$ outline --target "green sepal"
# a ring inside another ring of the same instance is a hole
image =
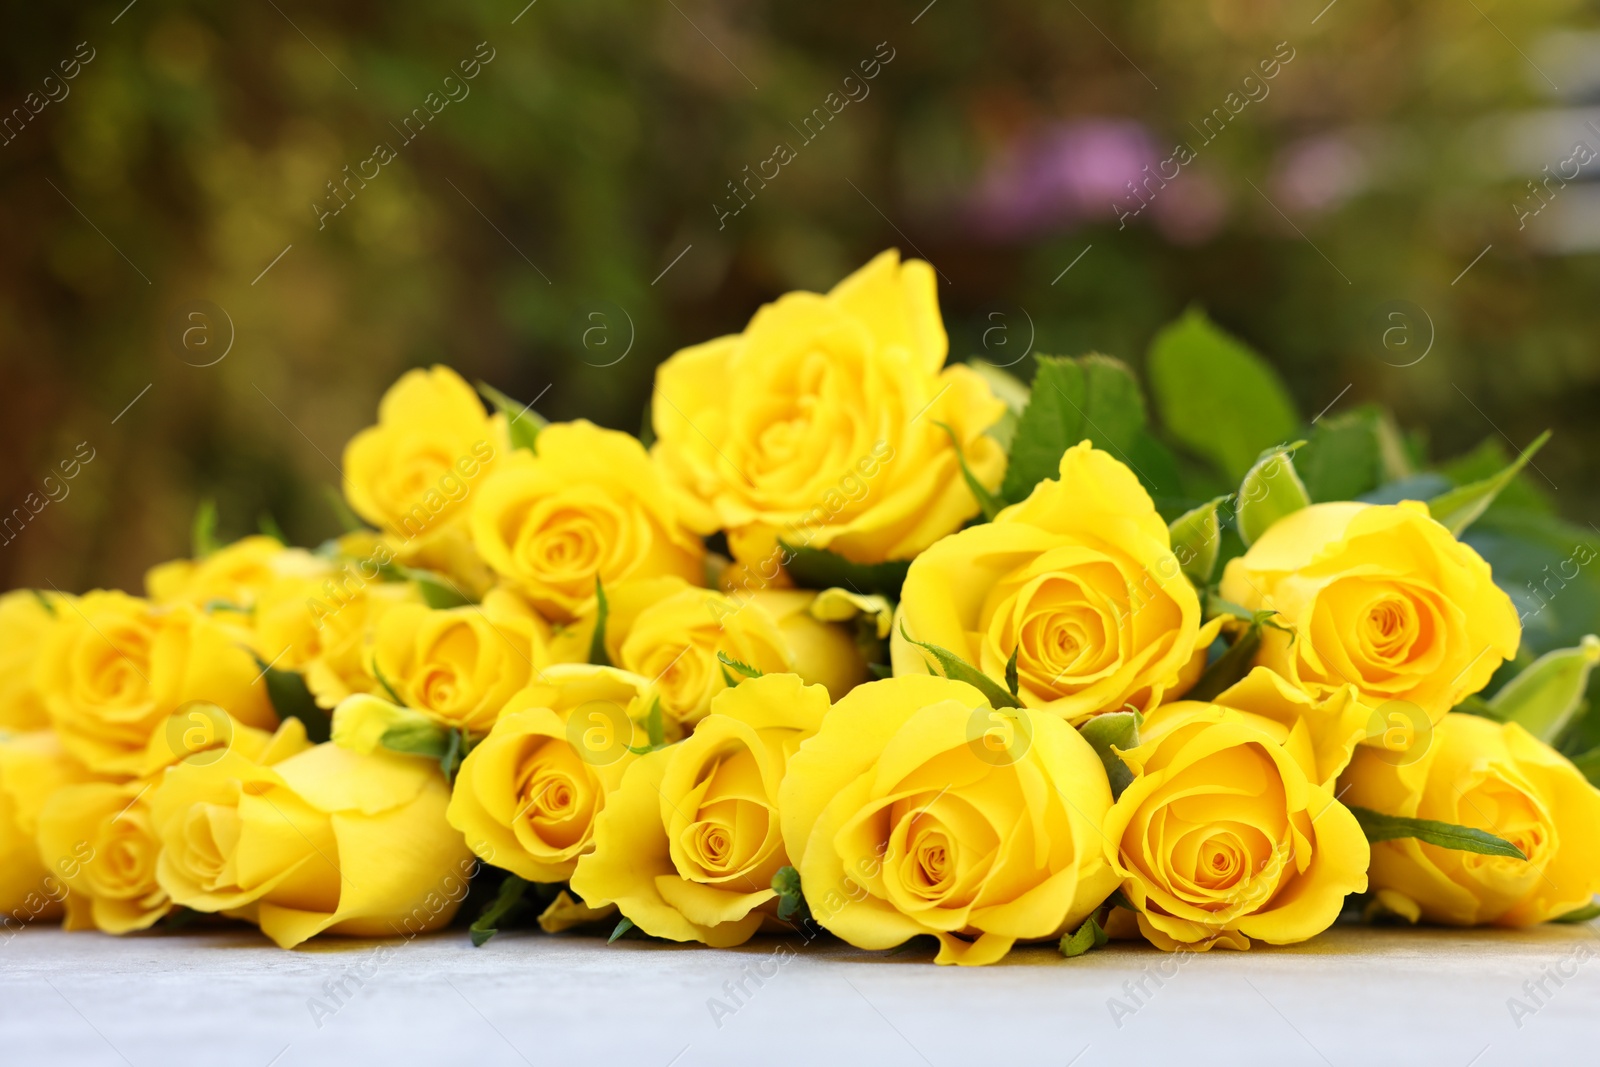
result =
[[[1389,815],[1358,806],[1346,805],[1371,843],[1403,838],[1414,838],[1439,847],[1487,855],[1527,860],[1526,855],[1515,845],[1500,837],[1482,830],[1444,822]]]
[[[1118,798],[1136,776],[1115,750],[1127,752],[1139,745],[1139,728],[1143,717],[1136,711],[1120,711],[1097,715],[1086,722],[1079,728],[1079,732],[1094,750],[1104,766],[1114,799]]]
[[[1065,958],[1071,959],[1107,944],[1109,937],[1098,921],[1097,914],[1091,914],[1074,933],[1062,936],[1059,943],[1060,954]]]
[[[198,505],[192,522],[191,533],[193,558],[197,560],[204,559],[224,546],[217,536],[219,517],[218,508],[214,499],[208,497],[201,500]]]
[[[591,639],[588,662],[592,665],[612,666],[605,645],[605,640],[609,614],[609,605],[600,579],[597,575],[595,582],[596,602],[596,613],[594,630]]]
[[[258,519],[258,530],[262,535],[272,538],[287,547],[290,543],[288,538],[275,518],[270,512],[263,512]]]
[[[718,649],[717,658],[721,665],[724,678],[730,688],[736,685],[737,681],[729,673],[730,669],[743,678],[758,678],[763,676],[764,672],[729,656],[724,652]]]
[[[1593,900],[1589,903],[1550,921],[1562,923],[1575,923],[1588,921],[1600,915],[1600,904]]]
[[[1513,461],[1497,474],[1450,490],[1432,498],[1428,502],[1429,514],[1458,537],[1487,510],[1499,493],[1509,485],[1551,437],[1551,431],[1546,429]]]
[[[1168,525],[1172,549],[1183,571],[1196,586],[1204,587],[1209,583],[1219,558],[1221,545],[1221,525],[1217,510],[1230,496],[1221,495],[1186,512]]]
[[[1020,645],[1012,651],[1005,668],[1005,679],[1006,685],[1012,697],[1019,698],[1019,691],[1020,685],[1017,666],[1020,649]]]
[[[328,741],[331,735],[331,715],[318,705],[300,673],[272,667],[252,650],[251,654],[262,674],[268,697],[280,719],[298,718],[305,728],[308,740],[318,744]]]
[[[911,561],[889,561],[873,564],[858,564],[827,550],[804,546],[792,546],[780,540],[780,547],[784,555],[783,568],[800,588],[822,590],[837,587],[868,594],[879,594],[897,602]]]
[[[945,431],[955,452],[963,479],[976,500],[985,521],[993,521],[1004,506],[1004,501],[984,487],[971,471],[960,442],[955,432],[947,423],[935,420],[934,424]]]
[[[664,722],[659,696],[652,698],[651,704],[647,712],[645,721],[648,743],[644,746],[628,746],[628,751],[637,755],[645,755],[665,747]]]
[[[476,603],[448,578],[431,570],[401,566],[397,568],[402,578],[415,584],[425,604],[434,610],[443,610]]]
[[[1262,639],[1263,629],[1268,626],[1284,631],[1282,626],[1271,621],[1277,612],[1269,609],[1253,612],[1238,608],[1236,617],[1247,617],[1250,621],[1245,629],[1214,663],[1210,663],[1193,687],[1183,695],[1183,700],[1210,701],[1246,676],[1252,667]]]
[[[488,904],[468,929],[473,947],[480,947],[498,933],[501,926],[506,925],[519,913],[526,909],[525,893],[530,883],[515,874],[507,874],[500,886],[495,899]]]
[[[1019,708],[1023,706],[1017,698],[994,680],[947,649],[937,645],[912,639],[906,631],[902,620],[901,634],[904,639],[932,655],[947,678],[967,683],[980,691],[994,708]],[[928,665],[930,674],[935,673],[931,661]]]
[[[778,895],[776,916],[780,921],[787,922],[796,920],[803,921],[810,918],[809,908],[803,895],[799,872],[792,866],[784,866],[777,871],[772,880],[771,887]]]
[[[507,420],[510,441],[513,448],[524,448],[535,452],[537,438],[540,431],[550,423],[531,409],[531,405],[523,405],[483,381],[478,381],[477,389]]]
[[[1487,703],[1494,716],[1504,722],[1515,722],[1547,744],[1555,745],[1583,705],[1591,670],[1600,659],[1600,637],[1588,633],[1577,647],[1553,650],[1544,654],[1506,683]]]
[[[608,938],[607,943],[608,945],[614,942],[626,934],[636,926],[631,919],[624,917],[618,923]]]
[[[1236,527],[1244,546],[1249,547],[1276,522],[1310,504],[1310,497],[1293,464],[1292,454],[1306,442],[1298,441],[1286,445],[1267,449],[1245,475],[1240,485],[1236,515]]]

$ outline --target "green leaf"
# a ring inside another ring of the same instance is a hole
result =
[[[1592,900],[1590,903],[1556,918],[1552,921],[1562,923],[1575,923],[1588,921],[1600,915],[1600,904]]]
[[[883,595],[897,601],[911,561],[891,561],[874,564],[857,564],[829,551],[805,546],[793,546],[779,542],[787,558],[783,568],[799,587],[810,589],[846,588],[859,593]]]
[[[536,450],[536,442],[539,432],[550,423],[531,409],[531,404],[524,405],[484,382],[478,381],[477,389],[507,419],[510,441],[513,448],[524,448],[532,451]]]
[[[1028,407],[1022,412],[1011,446],[1010,457],[1000,496],[1010,504],[1025,499],[1040,481],[1059,477],[1060,459],[1066,450],[1087,439],[1096,447],[1109,452],[1138,471],[1129,454],[1144,431],[1146,416],[1143,398],[1135,378],[1125,364],[1109,357],[1093,354],[1077,359],[1039,355]]]
[[[1203,587],[1209,583],[1216,566],[1221,546],[1221,527],[1217,508],[1230,497],[1219,496],[1186,512],[1169,525],[1172,549],[1184,573],[1197,585]]]
[[[985,521],[992,521],[1004,506],[1004,501],[986,489],[971,471],[960,441],[955,432],[947,423],[935,420],[934,424],[944,430],[948,436],[955,451],[963,478],[978,504]]]
[[[1139,746],[1138,728],[1143,718],[1135,711],[1122,711],[1096,715],[1081,726],[1079,732],[1095,751],[1105,768],[1114,798],[1118,797],[1134,779],[1134,773],[1112,747],[1125,752]]]
[[[1588,633],[1577,647],[1550,651],[1521,671],[1488,700],[1489,709],[1502,721],[1515,722],[1547,744],[1555,745],[1582,706],[1592,669],[1600,659],[1600,637]]]
[[[496,898],[488,904],[468,929],[474,947],[480,947],[499,932],[500,927],[508,924],[519,913],[526,909],[525,893],[529,886],[527,881],[514,874],[508,874],[500,885]]]
[[[1013,697],[1019,697],[1019,680],[1017,666],[1020,644],[1013,652],[1007,662],[1005,670],[1005,680],[1007,688]]]
[[[323,486],[325,496],[342,530],[345,534],[368,532],[369,528],[355,514],[337,488],[330,486]]]
[[[664,722],[659,697],[653,697],[645,721],[648,744],[644,746],[627,746],[629,751],[640,756],[665,747]]]
[[[632,920],[624,917],[620,920],[608,939],[607,944],[611,944],[634,928],[635,925]]]
[[[1298,442],[1266,450],[1245,475],[1239,491],[1235,525],[1247,548],[1277,521],[1309,505],[1310,497],[1296,470],[1292,455],[1305,442]]]
[[[609,606],[601,580],[597,575],[595,580],[596,602],[596,613],[594,630],[591,639],[589,654],[589,663],[593,665],[612,666],[606,649],[605,640],[609,614]]]
[[[258,518],[258,529],[261,534],[270,537],[286,547],[290,544],[289,539],[270,512],[265,512]]]
[[[318,744],[328,741],[331,735],[331,716],[317,704],[300,673],[271,667],[259,656],[251,653],[261,670],[268,696],[279,718],[298,718],[304,726],[309,740]]]
[[[764,672],[729,656],[720,649],[717,653],[717,658],[724,668],[728,668],[746,678],[758,678],[763,676]]]
[[[457,732],[430,721],[409,723],[392,726],[383,733],[379,743],[385,748],[397,753],[424,757],[442,762],[451,749],[451,735]],[[455,742],[459,746],[459,736]]]
[[[1258,614],[1252,616],[1252,622],[1218,658],[1208,666],[1194,686],[1184,694],[1183,699],[1195,701],[1210,701],[1235,684],[1249,673],[1260,645],[1262,634],[1262,622]],[[1244,612],[1247,617],[1252,613]]]
[[[393,703],[401,707],[409,707],[386,677],[374,657],[371,663],[371,667],[374,677],[385,691]]]
[[[793,866],[784,866],[777,871],[772,880],[771,887],[778,894],[777,917],[780,921],[787,922],[797,919],[802,921],[810,917],[808,906],[803,895],[799,873]]]
[[[1097,914],[1091,914],[1075,932],[1069,935],[1063,935],[1059,943],[1059,951],[1064,958],[1074,958],[1108,943],[1109,938],[1097,920]]]
[[[1152,341],[1148,364],[1149,384],[1163,424],[1174,440],[1215,464],[1230,480],[1242,478],[1263,450],[1292,437],[1300,422],[1288,390],[1270,365],[1242,342],[1213,325],[1202,311],[1193,307],[1177,321],[1162,329]]]
[[[1470,451],[1439,465],[1439,470],[1449,483],[1428,496],[1436,495],[1453,487],[1489,478],[1501,472],[1514,458],[1505,448],[1502,437],[1491,435]],[[1493,501],[1485,515],[1510,509],[1532,511],[1553,516],[1558,512],[1549,491],[1530,478],[1517,478],[1508,484]]]
[[[204,559],[223,547],[217,535],[219,517],[216,502],[211,498],[204,498],[198,504],[192,524],[192,554],[195,559]]]
[[[938,663],[945,677],[967,683],[978,689],[994,708],[1018,708],[1023,707],[1019,700],[994,680],[949,650],[937,645],[918,641],[910,637],[901,621],[901,634],[907,641],[931,654]],[[929,672],[934,674],[933,663],[929,663]]]
[[[1296,456],[1296,466],[1313,502],[1353,500],[1385,483],[1407,477],[1414,473],[1391,418],[1376,406],[1366,406],[1352,411],[1321,419],[1312,427],[1306,447]]]
[[[404,578],[415,583],[427,607],[438,610],[448,609],[475,603],[460,588],[457,584],[445,576],[430,570],[402,566],[401,573]]]
[[[1482,515],[1499,493],[1509,485],[1551,437],[1551,431],[1546,429],[1516,459],[1497,474],[1456,488],[1435,497],[1428,502],[1430,514],[1457,536]]]
[[[1347,805],[1370,842],[1376,842],[1404,838],[1414,838],[1439,847],[1487,855],[1526,860],[1526,856],[1518,847],[1502,838],[1481,830],[1449,823],[1383,814],[1363,807]]]

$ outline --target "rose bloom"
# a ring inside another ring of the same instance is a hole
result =
[[[0,734],[0,931],[11,932],[21,923],[59,918],[68,890],[64,879],[82,856],[69,856],[64,864],[41,856],[36,840],[40,811],[54,792],[90,777],[87,771],[66,753],[53,732],[44,730],[20,734]]]
[[[690,586],[680,579],[666,578],[631,583],[610,593],[605,645],[612,663],[653,680],[666,715],[684,724],[692,724],[707,715],[713,698],[728,686],[718,651],[763,673],[796,673],[808,683],[822,684],[837,698],[866,678],[866,662],[847,626],[818,619],[809,610],[820,594],[811,591],[762,589],[731,594]]]
[[[548,618],[567,622],[595,600],[597,579],[608,589],[630,579],[672,574],[694,582],[703,576],[701,539],[686,526],[676,490],[665,483],[658,467],[634,437],[581,421],[546,426],[537,436],[537,455],[521,448],[508,456],[482,485],[472,510],[472,533],[479,552],[504,581],[522,593]]]
[[[794,292],[759,310],[743,332],[679,351],[658,368],[652,406],[656,454],[674,479],[710,509],[710,525],[726,529],[734,557],[746,562],[765,560],[778,550],[777,542],[827,549],[860,563],[910,558],[978,512],[977,504],[962,478],[955,449],[940,422],[952,427],[974,475],[990,490],[999,486],[1005,463],[1003,449],[984,433],[1005,411],[978,374],[965,366],[944,367],[948,343],[937,305],[935,271],[927,264],[887,251],[837,285],[828,295]]]
[[[444,816],[450,792],[434,762],[393,754],[361,755],[324,743],[265,767],[233,749],[212,760],[192,759],[169,769],[149,800],[151,821],[162,844],[157,863],[157,882],[176,904],[254,922],[280,947],[290,948],[321,932],[367,937],[421,932],[448,924],[466,891],[465,877],[474,865],[459,833],[447,826]]]
[[[1600,889],[1600,794],[1568,760],[1512,722],[1503,724],[1461,713],[1450,713],[1434,726],[1429,747],[1414,759],[1397,759],[1374,747],[1362,746],[1341,780],[1347,802],[1388,814],[1464,825],[1502,837],[1523,850],[1526,860],[1445,849],[1409,837],[1373,844],[1371,881],[1381,904],[1405,918],[1457,925],[1527,926],[1558,917],[1587,904]]]
[[[476,594],[483,592],[493,579],[472,546],[468,526],[471,497],[510,447],[504,416],[488,415],[473,389],[450,368],[439,366],[408,371],[386,392],[379,405],[378,423],[357,433],[345,447],[343,492],[356,514],[387,532],[402,563],[444,572]]]
[[[156,735],[174,712],[188,703],[202,701],[220,706],[235,720],[246,725],[270,728],[277,722],[259,668],[248,649],[249,633],[186,603],[163,608],[120,592],[94,591],[61,604],[45,636],[34,679],[65,748],[97,774],[132,776],[150,773],[150,755],[161,748]],[[181,757],[183,752],[168,751],[169,760]]]
[[[910,638],[944,647],[997,680],[1003,678],[1010,656],[1017,654],[1018,697],[1026,706],[1049,711],[1077,725],[1095,714],[1131,705],[1145,712],[1191,686],[1204,668],[1206,651],[1221,626],[1221,618],[1202,627],[1200,601],[1171,550],[1169,530],[1131,469],[1085,441],[1062,455],[1059,478],[1040,482],[1025,501],[1004,509],[993,522],[974,526],[939,541],[912,563],[902,592],[900,619]],[[891,645],[895,675],[927,674],[927,653],[909,643],[896,625]]]
[[[382,687],[367,667],[367,638],[390,608],[404,604],[421,605],[421,597],[414,582],[380,581],[375,559],[344,560],[318,577],[283,578],[263,590],[254,609],[254,646],[261,659],[281,670],[300,671],[319,706],[330,709],[352,693],[381,693]]]
[[[1410,502],[1389,506],[1345,502],[1310,505],[1278,521],[1241,557],[1229,562],[1220,587],[1221,596],[1252,610],[1271,609],[1284,630],[1266,627],[1258,660],[1316,696],[1353,684],[1371,709],[1395,700],[1415,704],[1435,723],[1466,696],[1481,690],[1503,661],[1515,656],[1520,640],[1520,623],[1510,598],[1493,583],[1488,563],[1430,517],[1424,503]]]
[[[646,679],[619,669],[583,664],[564,664],[546,668],[538,681],[514,696],[486,738],[466,757],[458,773],[447,817],[481,859],[534,882],[561,882],[571,877],[580,857],[593,847],[595,818],[606,808],[636,756],[628,747],[645,748],[650,743],[645,723],[656,695]]]
[[[14,590],[0,596],[0,730],[31,731],[48,725],[48,710],[32,676],[44,635],[57,612],[71,610],[65,597],[28,590]]]
[[[1104,820],[1104,846],[1145,937],[1162,950],[1248,949],[1252,939],[1280,945],[1306,940],[1327,928],[1338,917],[1346,894],[1366,890],[1369,845],[1356,819],[1324,781],[1310,733],[1256,713],[1213,704],[1185,701],[1160,707],[1144,719],[1139,745],[1121,756],[1135,775]]]
[[[58,874],[67,891],[65,928],[69,930],[97,929],[115,935],[146,929],[170,913],[174,904],[157,880],[156,867],[162,844],[154,826],[150,806],[151,788],[159,779],[121,783],[90,781],[62,786],[49,793],[39,814],[37,838],[41,860]],[[309,747],[302,722],[291,717],[274,735],[242,725],[224,729],[232,748],[267,766]],[[203,749],[191,755],[197,763],[211,759],[214,753]]]
[[[686,740],[644,756],[631,765],[596,824],[594,850],[580,859],[571,886],[591,908],[615,902],[622,914],[651,936],[728,947],[746,942],[776,910],[773,877],[791,862],[783,845],[778,794],[789,760],[805,739],[813,735],[830,707],[827,689],[807,685],[795,674],[779,674],[747,679],[716,696],[710,713]]]
[[[486,734],[511,696],[530,682],[547,658],[548,624],[512,593],[497,589],[487,595],[482,604],[435,610],[420,604],[403,604],[389,608],[377,622],[371,646],[371,673],[400,703],[429,715],[443,725]]]
[[[924,674],[859,685],[832,708],[818,731],[791,760],[779,797],[785,847],[799,871],[805,897],[815,921],[858,948],[888,949],[920,934],[939,939],[938,963],[981,964],[997,961],[1019,940],[1054,938],[1079,925],[1117,886],[1100,838],[1100,825],[1113,803],[1104,767],[1086,740],[1058,717],[1015,708],[996,712],[971,685]]]
[[[157,604],[187,603],[200,608],[233,608],[248,611],[271,585],[287,578],[321,576],[329,570],[329,564],[303,549],[286,547],[273,537],[255,534],[228,545],[199,560],[181,559],[158,565],[147,572],[145,582],[150,599]]]

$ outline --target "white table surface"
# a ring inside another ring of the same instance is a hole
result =
[[[398,943],[381,963],[374,943],[322,939],[299,951],[282,952],[246,929],[118,938],[38,927],[0,944],[0,1066],[69,1065],[292,1067],[305,1064],[636,1065],[835,1065],[1098,1064],[1444,1064],[1453,1067],[1600,1062],[1600,962],[1572,962],[1579,945],[1600,949],[1600,929],[1587,925],[1504,931],[1339,927],[1304,946],[1191,956],[1131,1014],[1114,1020],[1108,998],[1134,1004],[1123,987],[1164,960],[1152,949],[1123,943],[1068,962],[1047,948],[1020,949],[1001,965],[977,969],[936,968],[921,950],[889,958],[830,943],[764,937],[736,951],[514,931],[475,951],[460,930]],[[749,963],[778,971],[718,1026],[708,1005]],[[1563,958],[1568,977],[1519,1028],[1506,1003]],[[323,988],[356,968],[371,975],[338,1007]],[[338,1010],[314,1020],[312,998]],[[794,956],[778,967],[772,954],[793,945]]]

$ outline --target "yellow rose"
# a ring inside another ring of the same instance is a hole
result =
[[[380,400],[378,424],[356,433],[344,452],[344,494],[355,513],[388,533],[402,562],[445,572],[479,593],[487,584],[487,571],[475,555],[467,528],[471,496],[510,447],[504,417],[488,415],[473,389],[450,368],[439,366],[407,371]]]
[[[1516,927],[1544,922],[1586,905],[1600,889],[1600,794],[1570,762],[1517,726],[1453,712],[1435,724],[1430,745],[1414,759],[1398,758],[1376,747],[1362,746],[1342,779],[1345,802],[1393,815],[1464,825],[1502,837],[1523,850],[1527,861],[1442,848],[1408,837],[1373,844],[1371,882],[1381,903],[1405,917],[1455,925],[1493,924]]]
[[[901,595],[901,621],[910,638],[944,647],[997,680],[1015,652],[1020,701],[1078,724],[1098,713],[1130,705],[1146,712],[1190,686],[1202,670],[1206,651],[1221,626],[1220,618],[1202,627],[1199,599],[1171,550],[1169,531],[1137,478],[1125,465],[1084,441],[1061,456],[1059,480],[1041,481],[1027,499],[1002,511],[993,522],[972,527],[939,541],[912,563]],[[895,628],[890,651],[896,676],[928,673],[927,655]]]
[[[1520,624],[1510,598],[1493,583],[1488,563],[1430,517],[1425,505],[1410,501],[1390,506],[1345,502],[1310,505],[1276,522],[1245,555],[1228,563],[1220,589],[1223,597],[1253,610],[1272,609],[1284,630],[1266,628],[1257,660],[1318,697],[1352,684],[1368,707],[1377,710],[1392,701],[1414,705],[1434,723],[1466,696],[1481,689],[1503,661],[1515,655],[1520,639]]]
[[[656,465],[634,437],[581,421],[546,426],[538,435],[537,455],[521,449],[511,454],[482,485],[472,509],[472,536],[485,561],[509,584],[520,591],[548,618],[568,621],[594,600],[597,579],[608,589],[626,580],[672,574],[694,582],[702,578],[703,545],[687,527]]]
[[[607,653],[613,664],[651,679],[659,690],[664,713],[683,724],[692,724],[707,715],[712,699],[728,685],[717,652],[764,673],[797,673],[808,683],[824,684],[837,698],[865,679],[866,664],[847,627],[818,620],[808,609],[819,594],[796,590],[758,590],[733,596],[687,585],[681,579],[665,578],[631,583],[608,593]]]
[[[511,696],[527,685],[547,658],[548,625],[513,593],[493,589],[481,604],[436,610],[416,603],[390,607],[377,622],[371,653],[373,674],[402,704],[427,714],[443,724],[479,734],[487,732]]]
[[[415,583],[381,581],[373,560],[347,560],[321,577],[284,578],[264,590],[255,606],[255,646],[262,659],[280,669],[300,671],[320,707],[332,708],[351,693],[381,693],[381,686],[368,670],[366,641],[388,609],[403,604],[421,604]]]
[[[158,608],[143,600],[116,591],[94,591],[60,605],[44,640],[34,678],[66,749],[99,774],[130,776],[144,774],[156,734],[182,706],[196,701],[219,705],[238,723],[269,728],[277,722],[258,666],[248,649],[248,634],[186,604]],[[180,746],[169,753],[173,760],[185,755]]]
[[[53,920],[61,915],[61,904],[69,892],[64,882],[70,868],[42,857],[36,841],[41,810],[54,792],[90,777],[83,767],[67,754],[53,733],[47,730],[14,735],[0,734],[0,930],[7,940],[22,923],[39,920]]]
[[[64,597],[27,590],[16,590],[0,595],[0,730],[31,731],[48,726],[48,709],[34,681],[33,673],[45,633],[57,612],[70,610]]]
[[[825,295],[794,292],[759,310],[742,333],[681,350],[659,367],[652,404],[656,454],[676,481],[709,508],[737,558],[748,563],[773,557],[778,541],[830,550],[861,563],[910,558],[975,514],[979,508],[960,473],[957,454],[940,422],[952,427],[974,475],[990,490],[999,486],[1005,463],[1002,448],[984,433],[1005,411],[981,377],[965,366],[944,367],[948,343],[937,306],[935,274],[929,265],[888,250]]]
[[[677,941],[699,941],[719,948],[745,943],[775,911],[773,877],[790,862],[782,839],[778,795],[791,755],[815,732],[831,706],[825,688],[805,685],[797,675],[784,674],[748,679],[716,696],[711,712],[685,741],[643,756],[631,766],[595,826],[594,850],[580,859],[571,880],[573,890],[592,908],[612,903],[643,932]]]
[[[888,949],[920,934],[940,939],[939,963],[983,964],[1000,959],[1016,941],[1057,937],[1082,922],[1117,886],[1099,832],[1113,801],[1104,768],[1087,741],[1058,717],[1017,709],[995,711],[971,685],[923,674],[859,685],[834,707],[792,760],[779,793],[785,847],[796,864],[813,919],[847,942],[865,949]]]
[[[614,668],[581,664],[564,664],[546,668],[540,681],[514,696],[486,738],[465,759],[457,776],[447,817],[483,860],[534,882],[559,882],[571,877],[580,857],[593,846],[594,819],[604,810],[636,755],[628,749],[650,744],[645,727],[655,695],[646,679]]]
[[[414,934],[447,924],[466,892],[466,879],[476,867],[459,834],[444,822],[449,790],[435,764],[401,755],[361,755],[326,743],[265,767],[232,750],[213,761],[189,761],[170,768],[149,799],[152,823],[161,842],[156,879],[175,904],[253,921],[281,947],[290,948],[321,932],[366,937]]]
[[[1104,845],[1146,938],[1162,950],[1226,948],[1247,949],[1252,939],[1279,945],[1307,940],[1335,922],[1347,894],[1366,890],[1370,846],[1354,816],[1336,799],[1331,784],[1322,784],[1315,748],[1308,732],[1252,712],[1188,701],[1162,706],[1144,720],[1139,745],[1121,756],[1135,775],[1104,820]]]
[[[158,780],[115,783],[94,781],[64,786],[50,794],[39,815],[37,837],[41,860],[58,873],[66,889],[66,930],[96,929],[117,935],[148,928],[169,913],[174,905],[155,877],[161,844],[153,823],[149,797]],[[291,718],[273,735],[241,725],[225,731],[234,750],[265,766],[309,748],[302,722]],[[202,749],[188,757],[197,764],[221,757],[221,753]]]
[[[284,578],[320,576],[329,569],[328,564],[303,549],[287,548],[274,537],[256,535],[241,539],[200,560],[179,559],[153,567],[146,574],[146,588],[152,602],[163,605],[187,603],[197,607],[224,605],[249,610],[268,587]]]

